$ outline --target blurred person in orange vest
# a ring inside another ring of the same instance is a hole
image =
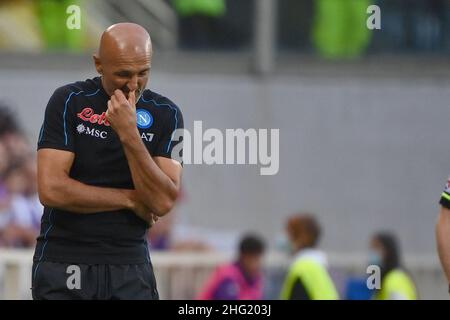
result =
[[[265,245],[262,239],[255,235],[247,234],[241,240],[239,246],[239,255],[237,261],[218,267],[206,284],[198,297],[201,300],[259,300],[263,298],[262,260],[265,249]]]

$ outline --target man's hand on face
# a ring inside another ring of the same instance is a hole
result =
[[[122,91],[118,89],[116,89],[108,102],[108,109],[106,113],[107,120],[108,120],[112,127],[114,129],[121,139],[128,136],[136,134],[137,130],[136,109],[136,104],[135,91],[130,91],[127,99]]]

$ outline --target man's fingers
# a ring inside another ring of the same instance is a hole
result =
[[[150,222],[150,226],[153,226],[159,219],[160,218],[156,215],[152,213],[150,213],[150,217],[151,217],[149,224]]]
[[[107,106],[108,106],[106,113],[106,116],[108,120],[109,118],[109,113],[112,108],[112,104],[111,100],[108,100]]]
[[[129,92],[128,95],[128,100],[127,98],[124,94],[122,90],[116,89],[111,97],[112,100],[114,96],[114,102],[116,102],[120,105],[124,105],[127,101],[129,105],[133,108],[135,108],[136,101],[136,97],[135,90]]]
[[[135,91],[130,91],[128,97],[128,101],[132,108],[135,108],[136,100],[135,95]]]
[[[107,103],[108,108],[106,112],[106,116],[108,117],[109,116],[113,113],[115,112],[115,111],[117,100],[114,96],[113,96],[112,95],[110,100],[108,100],[108,105]]]
[[[111,107],[117,106],[118,100],[118,98],[114,95],[112,95],[110,100],[111,102]]]
[[[114,91],[114,95],[117,99],[117,101],[126,100],[126,98],[123,92],[122,91],[122,90],[117,89]]]
[[[116,105],[118,106],[125,105],[129,102],[128,101],[122,90],[117,89],[114,91],[114,95],[111,98],[114,96],[115,100],[117,103]]]

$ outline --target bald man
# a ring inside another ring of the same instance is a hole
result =
[[[159,299],[146,241],[147,230],[156,220],[169,212],[174,205],[179,192],[182,166],[178,157],[172,157],[172,149],[180,142],[173,139],[174,130],[183,128],[183,117],[178,107],[166,97],[145,89],[149,78],[152,56],[152,46],[150,36],[139,24],[121,23],[110,27],[103,33],[98,51],[94,56],[95,67],[100,76],[66,85],[55,90],[48,103],[38,142],[38,184],[40,200],[45,207],[33,261],[32,294],[34,299]]]

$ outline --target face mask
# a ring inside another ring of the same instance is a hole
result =
[[[381,267],[382,262],[382,258],[379,252],[374,250],[371,250],[369,253],[369,257],[368,264],[371,265],[376,265],[380,267]]]
[[[281,235],[277,240],[277,247],[279,250],[284,252],[290,255],[294,254],[296,250],[286,235]]]

